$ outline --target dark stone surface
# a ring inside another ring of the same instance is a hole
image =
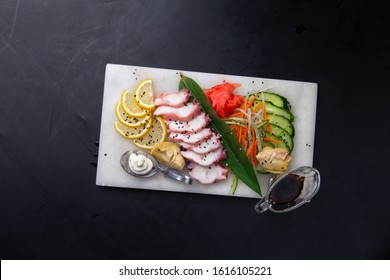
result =
[[[47,259],[261,259],[390,259],[390,187],[388,138],[390,134],[389,117],[390,62],[389,7],[373,1],[197,1],[19,0],[0,0],[0,258]],[[102,188],[95,186],[97,141],[99,136],[105,63],[114,63],[318,82],[319,92],[314,164],[322,172],[322,187],[318,195],[310,204],[288,214],[256,214],[253,207],[257,200],[202,195],[136,190]]]

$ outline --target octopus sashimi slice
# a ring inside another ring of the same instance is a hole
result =
[[[201,113],[191,120],[187,122],[179,121],[171,121],[168,126],[168,129],[172,132],[180,132],[178,133],[187,132],[197,132],[201,130],[207,126],[207,125],[211,120],[209,116],[203,112],[201,112]]]
[[[184,106],[177,108],[169,106],[160,106],[154,111],[154,115],[157,116],[163,116],[163,118],[169,121],[175,120],[184,121],[190,121],[196,115],[200,112],[200,106],[198,103],[190,102],[184,105]]]
[[[184,105],[188,100],[190,95],[188,91],[184,89],[177,93],[172,93],[160,94],[155,98],[154,102],[155,106],[160,106],[165,105],[173,107],[180,107]]]
[[[188,151],[183,151],[180,153],[184,156],[183,157],[198,164],[202,166],[210,166],[226,158],[226,154],[222,146],[220,148],[214,151],[210,152],[206,154],[198,154],[192,151],[186,150]]]
[[[227,176],[228,170],[220,164],[214,164],[210,166],[206,167],[205,167],[193,162],[192,162],[188,165],[188,169],[190,169],[189,175],[194,179],[198,180],[200,183],[205,184],[210,184],[218,182],[227,179]]]
[[[183,142],[190,144],[195,144],[200,143],[204,140],[208,138],[212,135],[212,132],[210,128],[205,128],[201,130],[202,131],[191,133],[187,133],[185,132],[181,133],[171,132],[169,135],[169,139],[179,144]]]
[[[185,142],[183,142],[177,143],[182,147],[187,150],[190,150],[196,153],[201,154],[206,154],[217,149],[221,147],[222,145],[219,139],[220,139],[221,136],[219,134],[213,133],[211,137],[204,140],[200,143],[193,144],[189,144]]]

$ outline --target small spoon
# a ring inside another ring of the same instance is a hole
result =
[[[187,184],[192,184],[192,178],[179,172],[175,170],[159,164],[153,156],[146,152],[142,150],[129,150],[122,154],[120,159],[120,163],[123,169],[128,173],[133,176],[138,177],[150,177],[154,175],[158,172],[162,172],[165,176]],[[142,155],[148,158],[152,161],[153,165],[152,169],[149,173],[145,174],[138,174],[132,170],[129,164],[129,156],[134,153],[138,155]]]

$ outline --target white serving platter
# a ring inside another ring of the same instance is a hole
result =
[[[115,107],[119,101],[122,92],[126,89],[133,91],[142,79],[152,78],[155,94],[178,91],[179,77],[180,72],[193,79],[203,88],[208,88],[224,81],[242,84],[234,93],[245,95],[249,92],[257,92],[266,88],[273,87],[269,91],[279,94],[287,98],[291,104],[292,111],[296,117],[294,123],[295,128],[294,145],[290,169],[300,166],[312,166],[313,157],[317,96],[317,84],[315,83],[282,80],[196,72],[123,65],[107,64],[106,68],[99,149],[96,185],[104,186],[183,192],[219,195],[228,195],[233,176],[229,176],[228,180],[210,185],[203,185],[194,180],[193,185],[187,185],[168,178],[161,174],[148,178],[136,178],[126,173],[121,167],[119,161],[121,154],[127,150],[135,147],[131,140],[124,138],[115,131],[113,124],[116,120]],[[234,196],[259,198],[260,196],[240,182]],[[271,175],[258,175],[263,195],[268,187],[268,181]]]

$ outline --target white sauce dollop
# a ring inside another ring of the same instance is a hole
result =
[[[129,165],[132,171],[140,175],[144,175],[148,173],[152,170],[153,166],[153,164],[151,160],[145,156],[140,154],[138,155],[134,153],[132,153],[129,158]]]

